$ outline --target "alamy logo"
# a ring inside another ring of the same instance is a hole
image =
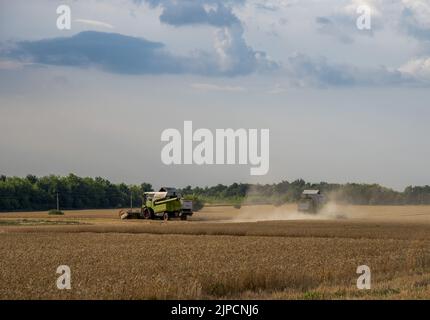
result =
[[[364,289],[368,290],[371,289],[371,273],[370,268],[366,265],[362,265],[357,267],[356,273],[360,275],[357,280],[357,288],[360,290],[364,290]]]
[[[57,278],[56,285],[59,290],[63,290],[65,289],[70,290],[71,288],[71,270],[69,266],[65,265],[61,265],[57,267],[56,273],[61,275]]]
[[[61,5],[57,7],[56,12],[59,16],[57,18],[56,24],[58,29],[61,30],[70,30],[71,28],[71,8],[67,5]]]
[[[357,8],[357,14],[360,14],[356,21],[356,25],[359,30],[371,30],[371,8],[366,5],[362,5]]]
[[[251,164],[250,175],[265,175],[269,170],[269,129],[260,129],[260,139],[258,139],[259,129],[245,129],[241,128],[236,130],[230,129],[216,129],[214,135],[210,129],[200,128],[193,132],[192,121],[184,121],[183,136],[179,130],[172,128],[164,130],[161,136],[161,141],[168,142],[163,148],[161,152],[161,159],[164,164],[169,165],[178,164],[216,165],[229,164],[227,165],[237,164],[244,165]]]

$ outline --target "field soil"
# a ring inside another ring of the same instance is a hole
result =
[[[341,206],[331,204],[319,215],[309,215],[296,212],[294,205],[274,206],[242,206],[239,210],[229,206],[207,207],[193,215],[189,221],[175,221],[119,220],[118,210],[97,210],[65,211],[64,216],[51,216],[44,212],[0,213],[0,299],[265,299],[430,299],[430,206]],[[359,265],[368,265],[371,271],[371,290],[358,290],[356,285],[358,276],[356,270]],[[55,272],[61,264],[71,268],[71,290],[59,290],[55,284],[60,275]]]

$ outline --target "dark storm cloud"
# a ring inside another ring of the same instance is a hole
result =
[[[158,42],[154,42],[143,39],[111,33],[106,33],[90,31],[86,31],[67,38],[57,38],[34,41],[27,41],[17,42],[14,48],[9,50],[5,53],[7,57],[41,64],[82,67],[98,66],[107,71],[118,73],[134,74],[149,73],[176,73],[181,72],[183,61],[170,55],[165,49],[163,44]]]
[[[326,58],[312,58],[304,54],[295,54],[290,56],[283,69],[277,64],[271,61],[261,52],[257,52],[248,47],[240,37],[241,30],[236,31],[239,35],[234,36],[234,29],[227,28],[218,35],[221,39],[226,36],[240,39],[231,46],[219,47],[229,59],[227,67],[222,65],[216,56],[202,52],[192,56],[175,56],[168,51],[162,43],[149,41],[144,39],[110,33],[94,32],[83,32],[68,38],[57,38],[35,41],[24,41],[15,43],[14,47],[2,52],[1,56],[14,60],[39,64],[78,67],[97,67],[107,72],[123,74],[193,74],[209,76],[234,76],[248,74],[255,71],[268,71],[279,70],[286,75],[292,84],[303,86],[345,86],[390,85],[417,84],[418,80],[397,70],[390,70],[384,67],[368,70],[364,70],[348,65],[330,63]]]
[[[232,76],[248,74],[257,71],[270,70],[277,67],[275,63],[270,63],[262,52],[255,52],[243,42],[238,41],[231,46],[219,47],[229,59],[227,67],[220,64],[219,57],[213,54],[202,52],[187,56],[180,56],[170,53],[162,43],[113,33],[85,31],[71,37],[17,42],[12,48],[4,49],[0,55],[14,60],[49,65],[80,67],[98,67],[105,71],[123,74],[194,74],[212,76]],[[227,36],[223,32],[228,33],[232,30],[224,30],[219,37]]]

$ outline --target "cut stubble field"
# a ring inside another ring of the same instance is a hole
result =
[[[190,221],[171,221],[119,220],[116,210],[100,210],[66,211],[64,216],[50,217],[46,212],[0,213],[0,299],[266,299],[402,299],[407,298],[430,299],[430,207],[422,206],[383,207],[363,206],[333,206],[317,217],[297,214],[293,205],[279,207],[265,206],[243,206],[240,210],[229,207],[208,207],[195,214]],[[72,270],[72,290],[58,290],[56,286],[58,265],[68,265]],[[356,270],[359,265],[368,265],[371,270],[371,290],[358,290],[356,286],[357,277]]]

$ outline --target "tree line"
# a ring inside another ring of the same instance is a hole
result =
[[[300,179],[291,182],[285,181],[272,184],[252,184],[234,183],[228,186],[220,184],[212,187],[204,187],[206,188],[188,186],[182,189],[182,194],[192,194],[207,203],[246,204],[266,203],[278,205],[291,202],[297,202],[300,198],[302,191],[306,189],[318,189],[328,196],[330,200],[340,203],[360,205],[430,205],[430,186],[409,186],[402,192],[387,188],[377,184],[362,184],[354,183],[338,184],[322,182],[318,183],[310,183]]]
[[[41,177],[37,177],[33,175],[27,175],[25,178],[0,176],[0,211],[31,210],[48,210],[56,208],[57,198],[58,193],[60,208],[65,209],[122,208],[130,206],[132,198],[134,206],[138,207],[142,205],[142,193],[152,190],[152,186],[146,182],[139,185],[127,185],[123,183],[115,184],[106,179],[100,178],[79,177],[73,174],[64,177],[52,175]]]
[[[23,177],[14,177],[0,176],[0,211],[31,210],[48,210],[56,208],[57,193],[61,209],[81,209],[124,208],[129,207],[131,198],[133,198],[133,207],[140,207],[142,203],[143,192],[152,191],[152,185],[148,183],[143,183],[139,185],[115,184],[104,178],[79,177],[73,174],[66,176],[59,176],[53,175],[41,177],[30,175]],[[332,200],[341,203],[364,205],[430,205],[430,186],[409,186],[403,191],[398,191],[375,184],[359,184],[355,183],[337,184],[321,182],[314,184],[300,179],[291,182],[285,181],[272,184],[256,184],[234,183],[230,185],[219,184],[211,187],[194,187],[188,186],[179,190],[184,196],[200,202],[216,204],[230,204],[234,205],[249,204],[272,204],[279,205],[290,202],[296,202],[304,189],[319,189]]]

